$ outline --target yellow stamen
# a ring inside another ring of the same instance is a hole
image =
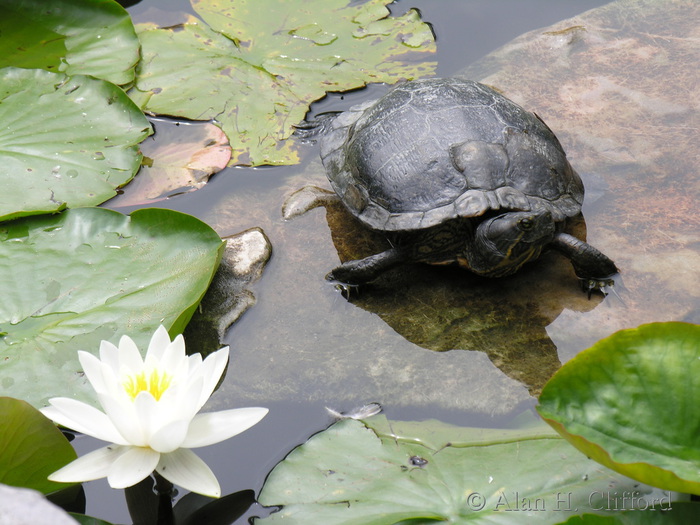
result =
[[[154,368],[147,377],[145,370],[132,376],[128,376],[123,382],[123,386],[127,394],[133,399],[142,391],[148,391],[157,402],[163,394],[169,387],[173,377]]]

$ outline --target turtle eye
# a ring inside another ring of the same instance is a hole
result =
[[[532,218],[526,217],[528,218],[524,218],[519,221],[519,226],[521,230],[526,231],[530,230],[534,227],[534,222]]]

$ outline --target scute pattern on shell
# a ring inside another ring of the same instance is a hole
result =
[[[571,167],[559,142],[550,129],[536,116],[484,85],[466,80],[448,78],[444,79],[426,79],[400,84],[382,98],[353,107],[335,119],[328,134],[321,140],[321,157],[333,187],[349,209],[370,228],[388,231],[405,231],[427,228],[458,217],[478,217],[490,210],[521,211],[548,209],[556,222],[580,213],[584,190],[580,178]]]

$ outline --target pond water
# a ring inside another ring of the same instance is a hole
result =
[[[273,245],[273,255],[259,282],[251,288],[258,302],[229,330],[225,340],[232,350],[228,376],[207,407],[213,410],[243,406],[267,406],[271,412],[260,424],[232,440],[197,451],[218,476],[224,494],[249,489],[258,492],[268,472],[294,447],[332,422],[324,406],[345,411],[372,401],[381,403],[388,418],[417,420],[433,418],[465,426],[511,426],[524,417],[533,417],[536,393],[559,365],[601,337],[639,320],[697,320],[697,296],[680,297],[677,308],[659,311],[657,319],[634,315],[648,281],[625,282],[619,298],[595,296],[589,300],[581,293],[569,264],[556,256],[544,256],[538,264],[502,281],[485,280],[452,269],[407,267],[390,275],[347,299],[322,278],[345,255],[362,250],[376,241],[353,228],[343,210],[319,208],[291,221],[283,221],[280,210],[286,196],[308,182],[328,187],[314,146],[307,146],[300,166],[265,168],[229,168],[213,177],[204,188],[157,204],[200,217],[224,237],[256,226],[263,229]],[[593,0],[566,2],[551,0],[400,0],[390,7],[397,15],[415,6],[432,26],[438,41],[438,76],[453,76],[480,58],[525,32],[544,27],[608,2]],[[599,229],[618,230],[621,237],[627,222],[604,211],[621,203],[609,194],[624,187],[621,181],[630,173],[619,169],[611,179],[587,162],[578,167],[575,155],[587,160],[575,144],[570,151],[567,131],[556,115],[542,115],[555,130],[586,183],[589,198],[584,209],[589,239],[613,249],[616,237],[598,234]],[[86,484],[87,513],[116,523],[131,522],[124,502],[103,480]],[[177,23],[180,12],[189,10],[188,2],[142,2],[129,9],[136,22],[154,19],[164,24]],[[386,86],[375,86],[345,95],[333,94],[313,107],[314,112],[338,110],[385,92]],[[101,444],[80,436],[75,445],[81,455]],[[250,516],[265,515],[265,509],[253,508],[236,523],[247,523]],[[677,264],[681,282],[691,283],[687,268]],[[624,254],[612,249],[611,257],[621,256],[623,271],[631,266]],[[656,244],[646,250],[669,248]],[[674,291],[663,284],[664,295]],[[126,213],[135,208],[117,208]]]

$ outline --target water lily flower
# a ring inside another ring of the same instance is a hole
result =
[[[229,349],[225,347],[211,354],[204,361],[199,353],[186,356],[183,336],[178,335],[172,342],[165,327],[160,326],[153,335],[144,360],[133,340],[125,335],[117,346],[102,340],[99,358],[88,352],[79,351],[79,359],[87,378],[96,392],[102,410],[71,398],[54,398],[49,400],[50,406],[41,409],[42,413],[58,424],[112,444],[87,454],[50,475],[49,480],[60,482],[83,482],[106,477],[112,488],[124,488],[134,485],[155,471],[171,482],[193,492],[217,498],[222,494],[217,479],[208,466],[190,449],[210,445],[237,435],[259,422],[269,411],[265,408],[252,407],[197,414],[214,390],[227,364]]]

